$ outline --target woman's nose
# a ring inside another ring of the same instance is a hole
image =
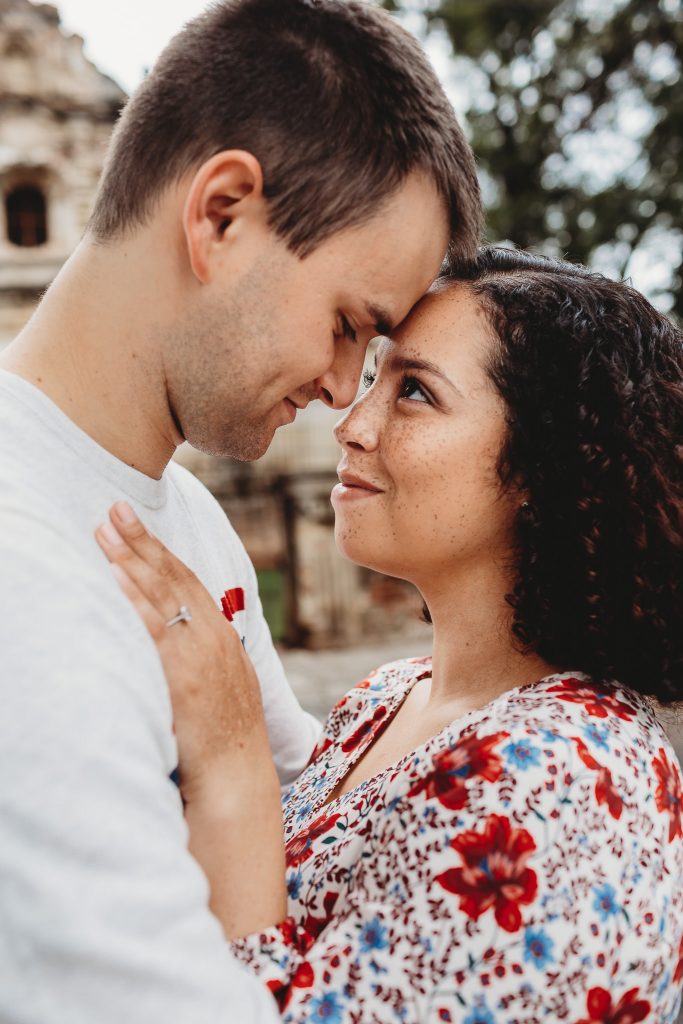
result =
[[[370,451],[374,450],[378,445],[379,433],[377,418],[373,416],[368,394],[359,399],[334,427],[335,437],[341,446],[359,450]]]

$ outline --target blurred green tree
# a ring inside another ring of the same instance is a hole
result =
[[[614,276],[630,276],[662,307],[683,318],[683,182],[681,172],[683,141],[683,85],[680,62],[683,51],[683,0],[411,0],[383,0],[387,8],[412,19],[423,18],[428,33],[446,32],[454,48],[450,68],[452,91],[465,98],[461,108],[479,164],[488,217],[488,237],[589,264]]]

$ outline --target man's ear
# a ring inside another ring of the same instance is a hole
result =
[[[218,153],[202,164],[191,181],[184,206],[182,221],[192,270],[200,282],[205,283],[210,279],[212,258],[225,244],[229,230],[231,241],[236,232],[234,226],[238,220],[257,223],[262,227],[266,227],[262,169],[259,162],[251,153],[240,150],[229,150]]]

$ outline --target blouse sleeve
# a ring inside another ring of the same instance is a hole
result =
[[[591,1019],[593,1004],[638,1014],[654,1008],[652,970],[675,969],[681,937],[680,899],[643,867],[667,839],[664,825],[658,833],[647,810],[647,782],[641,778],[642,793],[635,792],[630,773],[616,775],[608,729],[598,727],[575,736],[528,722],[510,725],[489,723],[423,761],[416,757],[393,778],[385,800],[373,812],[350,890],[344,889],[343,909],[335,913],[335,861],[330,859],[328,917],[311,930],[290,921],[234,943],[239,958],[254,968],[276,997],[287,1024],[324,1020],[340,1024],[471,1020],[491,1024],[503,1008],[510,1019],[527,1019],[549,1013],[558,1019]],[[624,965],[630,965],[626,988],[614,980],[624,976]]]
[[[399,1007],[403,1012],[414,1003],[414,998],[406,963],[397,963],[392,954],[391,935],[398,909],[387,901],[370,901],[360,898],[348,904],[343,914],[333,916],[317,939],[290,920],[281,925],[233,944],[238,958],[255,969],[277,1000],[286,1023],[334,1020],[337,1024],[357,1024],[368,1019],[367,1008],[372,1005],[372,1020],[378,1024],[396,1022]],[[414,1013],[406,1019],[418,1019]]]

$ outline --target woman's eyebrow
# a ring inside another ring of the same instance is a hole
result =
[[[437,377],[461,397],[464,397],[463,392],[437,365],[427,360],[407,357],[402,356],[396,353],[393,353],[387,357],[388,366],[395,372],[406,372],[411,371],[426,372]]]

